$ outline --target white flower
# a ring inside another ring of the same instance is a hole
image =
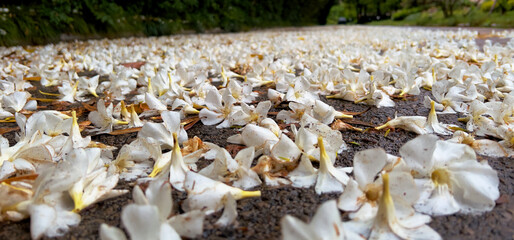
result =
[[[139,186],[135,186],[133,192],[133,199],[135,203],[127,205],[123,210],[121,218],[123,224],[127,230],[131,239],[181,239],[180,236],[191,238],[198,237],[203,231],[203,222],[205,215],[202,211],[193,211],[179,215],[173,214],[173,203],[171,194],[172,188],[168,182],[161,180],[152,180],[149,184],[144,193]],[[122,240],[126,238],[122,231],[117,228],[102,224],[100,228],[100,234],[102,239]]]
[[[319,239],[324,240],[365,239],[347,230],[350,229],[344,229],[342,224],[341,217],[334,200],[329,200],[320,205],[309,224],[307,224],[296,218],[290,215],[284,216],[281,221],[281,226],[282,238],[285,240],[306,240]]]
[[[78,84],[77,89],[78,89],[77,94],[76,92],[77,97],[81,97],[85,95],[90,94],[94,96],[94,97],[98,97],[96,90],[98,86],[100,74],[95,76],[88,79],[84,77],[79,78],[78,80]]]
[[[104,99],[100,99],[97,104],[97,111],[90,112],[88,116],[88,118],[95,126],[99,128],[97,133],[110,132],[112,131],[113,126],[119,125],[123,125],[128,124],[127,122],[123,121],[113,118],[112,113],[113,115],[113,105],[111,102],[106,108],[105,103]]]
[[[438,121],[437,115],[435,109],[435,102],[431,100],[431,109],[427,118],[427,120],[425,128],[427,133],[437,133],[443,135],[450,135],[452,132],[448,129],[447,124],[443,124]]]
[[[277,115],[277,120],[281,120],[285,122],[286,123],[296,123],[300,121],[304,114],[309,112],[310,108],[308,105],[302,103],[296,102],[290,102],[289,105],[290,110],[281,110]]]
[[[393,198],[399,201],[404,201],[411,205],[418,200],[419,194],[409,168],[405,169],[405,163],[402,162],[400,158],[393,157],[391,163],[388,156],[382,148],[376,148],[357,152],[354,158],[354,174],[355,180],[350,180],[345,190],[338,200],[338,207],[345,211],[352,211],[349,218],[361,221],[368,220],[375,217],[378,207],[378,203],[383,189],[381,177],[376,179],[377,174],[386,169],[389,173],[392,180],[391,193]]]
[[[268,129],[263,127],[258,126],[254,124],[248,124],[243,128],[242,133],[231,136],[227,139],[227,143],[228,142],[236,144],[241,144],[249,147],[253,146],[257,150],[266,149],[275,144],[279,139],[275,133]]]
[[[252,163],[255,155],[255,151],[254,147],[250,147],[240,150],[233,159],[227,150],[214,144],[206,143],[211,149],[211,151],[215,151],[216,155],[214,161],[209,165],[201,170],[199,173],[212,179],[227,182],[233,182],[232,186],[244,189],[249,189],[261,184],[261,182],[256,172],[250,169]]]
[[[498,142],[492,140],[486,139],[475,139],[473,136],[462,131],[456,131],[451,139],[448,140],[448,141],[465,144],[469,146],[474,149],[476,153],[487,156],[498,157],[506,157],[509,155],[507,150]]]
[[[229,91],[224,91],[223,96],[216,90],[210,90],[207,94],[205,101],[207,108],[202,109],[199,114],[199,116],[203,124],[208,125],[214,125],[220,123],[216,128],[226,128],[231,126],[232,124],[230,120],[231,115],[238,111],[241,108],[233,104],[237,101],[231,96]]]
[[[240,85],[237,80],[233,80],[229,82],[227,87],[222,90],[225,91],[229,91],[232,97],[238,102],[246,103],[250,103],[255,100],[257,93],[252,92],[252,86],[251,84],[246,82]]]
[[[80,215],[73,212],[62,209],[59,207],[54,207],[44,204],[34,204],[29,207],[29,212],[31,216],[30,232],[33,239],[39,239],[44,235],[48,237],[55,237],[62,236],[71,227],[78,225],[80,221]]]
[[[8,95],[4,95],[2,99],[4,108],[8,110],[13,110],[10,112],[19,112],[23,109],[32,110],[36,110],[37,108],[37,102],[34,100],[28,100],[31,96],[31,94],[27,92],[21,91],[23,92],[17,91],[13,93]]]
[[[272,147],[270,154],[275,160],[287,163],[295,163],[300,157],[302,153],[302,152],[298,147],[287,135],[283,134],[282,134],[279,141]]]
[[[383,129],[387,127],[394,128],[399,128],[419,134],[426,134],[426,130],[425,128],[427,120],[427,118],[422,116],[402,116],[400,117],[396,117],[393,119],[380,126],[376,127],[377,131]]]
[[[231,194],[234,199],[237,200],[250,197],[261,197],[261,191],[245,191],[208,178],[200,174],[189,171],[186,175],[184,186],[188,195],[187,199],[183,202],[182,207],[185,211],[190,211],[195,209],[204,211],[208,214],[210,214],[221,209],[224,205],[223,199],[226,194]]]
[[[263,178],[266,185],[271,186],[289,185],[291,182],[283,176],[286,169],[287,164],[284,164],[284,160],[277,160],[267,155],[262,155],[258,160],[256,165],[251,168]]]
[[[474,151],[467,145],[438,140],[437,136],[431,135],[422,135],[406,143],[400,150],[401,155],[414,172],[414,176],[418,185],[421,189],[421,196],[415,206],[416,210],[425,213],[433,215],[445,215],[452,214],[456,212],[469,213],[478,213],[491,210],[495,205],[495,201],[499,196],[499,192],[498,188],[499,182],[497,174],[486,162],[478,162]]]
[[[382,188],[382,194],[378,202],[378,210],[375,217],[371,219],[363,221],[354,220],[352,221],[343,223],[344,229],[351,229],[367,239],[441,239],[438,233],[425,224],[431,220],[428,216],[415,213],[411,206],[401,201],[393,201],[389,187],[390,182],[388,173],[383,173],[382,176],[383,181]]]
[[[295,143],[301,151],[305,154],[312,160],[320,160],[320,148],[318,144],[318,138],[319,136],[323,137],[325,147],[332,163],[335,163],[336,155],[346,149],[346,144],[343,139],[340,131],[334,130],[328,126],[309,116],[310,115],[305,115],[302,119],[302,126],[297,132],[295,126],[292,127],[292,131],[295,136]]]
[[[469,115],[469,120],[466,126],[467,130],[473,132],[478,136],[484,136],[488,135],[492,136],[499,137],[497,131],[497,127],[494,121],[483,115],[485,114],[489,114],[490,110],[487,105],[482,102],[475,100],[470,104]]]
[[[59,92],[62,96],[60,100],[72,103],[75,102],[76,95],[79,82],[77,81],[76,80],[74,84],[72,80],[68,80],[70,81],[63,81],[62,86],[59,86],[58,88]],[[72,85],[73,83],[73,87]]]
[[[121,195],[129,192],[126,190],[112,190],[118,184],[119,174],[109,172],[105,167],[101,167],[102,161],[100,158],[100,149],[96,148],[83,149],[79,148],[73,150],[66,156],[65,161],[81,162],[81,172],[82,170],[81,178],[76,182],[73,185],[69,190],[70,195],[75,203],[74,211],[78,212],[87,207],[99,201]]]
[[[186,174],[190,171],[190,168],[196,168],[195,162],[201,157],[201,155],[195,154],[190,154],[183,158],[177,137],[177,133],[173,133],[174,146],[171,152],[166,153],[159,156],[156,161],[153,169],[149,176],[150,177],[155,177],[164,176],[169,179],[170,183],[178,190],[183,191],[184,189],[184,183]],[[201,149],[197,152],[201,153]]]
[[[272,88],[268,88],[267,95],[268,99],[276,105],[279,104],[285,100],[285,94],[284,94],[273,89]]]
[[[148,93],[145,93],[145,102],[151,110],[155,110],[158,112],[166,111],[168,110],[166,105],[165,105],[158,99],[152,94]],[[147,114],[149,114],[148,112]]]
[[[230,121],[234,125],[239,125],[243,126],[249,123],[259,123],[263,120],[267,118],[268,111],[271,107],[271,101],[264,101],[258,103],[257,107],[250,106],[243,102],[241,102],[241,109],[236,112],[230,116]]]
[[[310,87],[310,83],[306,80],[303,78],[298,78],[291,84],[287,90],[285,97],[286,100],[292,102],[296,102],[304,104],[310,104],[315,100],[319,99],[318,95],[309,91]]]
[[[332,163],[323,143],[323,139],[320,135],[318,138],[318,145],[320,149],[320,166],[318,170],[314,169],[308,158],[304,156],[301,160],[299,166],[289,174],[289,178],[292,182],[293,186],[302,187],[309,187],[315,184],[315,190],[317,194],[332,192],[342,192],[345,186],[348,182],[350,180],[347,174],[353,169],[351,167],[343,168],[335,168]]]
[[[144,124],[141,130],[138,134],[138,138],[147,139],[151,139],[156,142],[160,144],[163,149],[171,149],[174,145],[172,133],[177,133],[179,142],[180,143],[188,139],[187,133],[181,124],[180,114],[178,112],[170,111],[161,112],[162,123],[158,123],[148,122]]]

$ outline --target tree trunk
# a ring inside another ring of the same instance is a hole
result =
[[[494,0],[493,4],[490,9],[488,15],[490,15],[493,11],[496,5],[497,1],[498,0]]]
[[[326,4],[324,6],[320,11],[318,14],[317,21],[318,19],[318,24],[323,25],[325,25],[327,21],[327,18],[330,12],[330,10],[334,4],[335,2],[335,0],[328,0]]]

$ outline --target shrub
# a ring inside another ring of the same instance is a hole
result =
[[[393,20],[402,20],[409,16],[410,15],[421,12],[422,10],[421,8],[417,7],[415,8],[408,8],[399,10],[392,14],[392,16],[391,16]]]

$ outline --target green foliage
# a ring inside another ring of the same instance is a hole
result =
[[[171,34],[185,30],[194,30],[198,32],[220,29],[224,31],[239,31],[257,27],[323,24],[324,23],[335,0],[311,0],[307,1],[297,0],[149,0],[145,1],[135,0],[4,0],[0,5],[9,9],[8,13],[0,13],[0,44],[4,45],[23,44],[39,44],[59,40],[61,34],[68,34],[81,36],[112,37],[134,35],[141,35],[154,36]]]
[[[494,1],[488,0],[490,1],[486,1],[482,3],[480,7],[482,11],[486,12],[490,11],[490,10],[494,3]]]
[[[329,15],[327,19],[327,24],[337,24],[339,16],[340,17],[344,17],[347,19],[356,19],[357,16],[356,16],[355,12],[348,3],[343,3],[336,5],[331,8]]]
[[[413,8],[409,8],[401,9],[393,13],[391,17],[394,20],[402,20],[409,16],[410,15],[417,13],[420,13],[423,9],[419,7],[415,7]]]
[[[449,17],[444,17],[444,15],[441,11],[434,8],[418,13],[411,14],[401,21],[396,21],[392,20],[372,22],[371,25],[397,25],[404,26],[408,25],[429,26],[466,26],[489,27],[497,27],[508,28],[514,26],[514,11],[508,11],[502,14],[501,12],[494,12],[489,15],[487,11],[482,11],[482,7],[476,7],[472,6],[465,9],[456,10],[453,16]]]
[[[496,4],[494,7],[494,11],[498,11],[502,13],[504,13],[507,11],[509,11],[514,10],[514,0],[497,0]],[[483,2],[480,8],[483,12],[489,12],[494,3],[494,1],[493,0],[490,0]]]

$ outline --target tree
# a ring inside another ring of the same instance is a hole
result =
[[[435,0],[436,4],[440,6],[440,7],[443,12],[445,18],[453,16],[453,12],[455,8],[459,3],[460,5],[461,0]]]

